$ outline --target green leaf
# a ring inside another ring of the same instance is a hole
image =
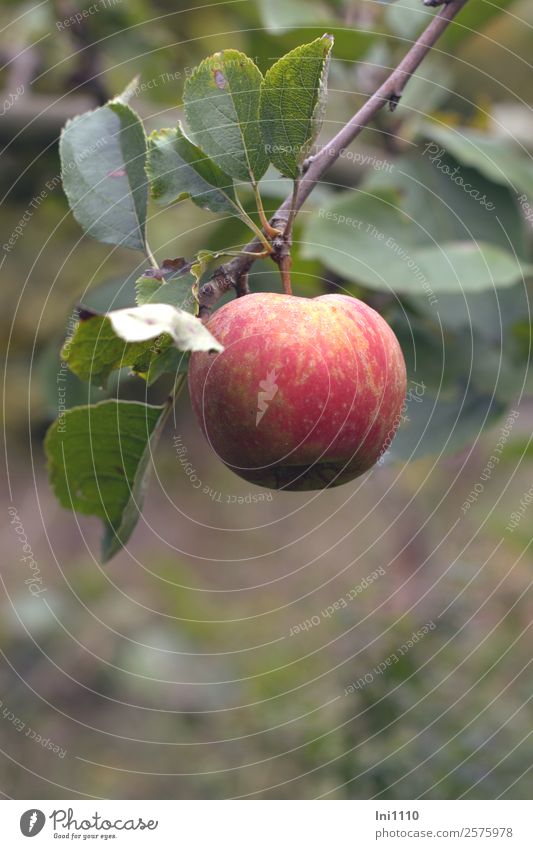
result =
[[[521,319],[529,314],[528,295],[527,289],[521,282],[511,287],[489,291],[463,293],[439,293],[438,316],[441,323],[447,330],[467,332],[471,331],[489,340],[501,341],[506,346],[507,336]],[[435,311],[424,297],[408,298],[408,301],[418,314],[422,313],[434,319]]]
[[[264,174],[268,166],[268,159],[264,152],[259,125],[259,104],[262,75],[256,65],[244,54],[235,50],[224,50],[204,60],[186,80],[184,92],[185,113],[195,142],[223,171],[236,179],[257,182]]]
[[[146,140],[142,124],[137,114],[125,102],[131,94],[131,85],[123,94],[101,107],[68,121],[61,134],[60,143],[61,171],[64,190],[75,218],[88,234],[99,241],[124,246],[144,252],[146,245],[147,178],[145,174]]]
[[[283,175],[294,179],[299,176],[301,166],[317,137],[322,125],[327,93],[327,78],[333,37],[327,34],[310,43],[299,46],[284,56],[271,67],[266,74],[262,85],[260,110],[261,128],[265,149],[272,163]]]
[[[136,281],[136,300],[139,305],[151,303],[158,303],[169,304],[196,315],[198,311],[198,291],[200,279],[209,266],[214,262],[225,256],[234,255],[224,250],[214,252],[206,250],[200,250],[191,262],[187,264],[188,272],[181,271],[174,277],[166,281],[160,279],[159,275],[164,266],[151,276],[144,275]]]
[[[195,279],[196,288],[199,284],[201,277],[208,267],[210,263],[225,255],[223,251],[214,253],[208,250],[200,250],[197,254],[193,263],[191,266],[191,272]]]
[[[151,185],[151,196],[157,203],[169,204],[189,197],[198,206],[215,212],[240,216],[241,212],[236,202],[232,178],[227,175],[198,147],[187,138],[180,124],[174,129],[164,129],[153,132],[148,138],[148,152],[146,169]]]
[[[476,331],[444,332],[437,322],[406,314],[399,309],[388,318],[404,352],[408,377],[406,405],[402,414],[402,422],[386,458],[408,460],[424,456],[455,453],[476,439],[482,430],[490,425],[503,413],[510,401],[518,396],[527,370],[526,358],[519,364],[506,339],[486,339]]]
[[[465,291],[480,291],[497,287],[512,286],[527,274],[533,272],[533,266],[519,263],[513,254],[489,243],[466,241],[450,242],[430,248],[420,248],[415,251],[414,260],[427,280],[434,280],[434,291],[453,291],[459,289]],[[402,266],[404,273],[398,275],[398,287],[394,278],[395,287],[400,291],[400,287],[405,291],[413,288],[411,275],[407,273],[411,270],[408,263]]]
[[[84,292],[83,306],[90,310],[99,313],[104,313],[112,309],[124,307],[129,305],[135,300],[135,283],[138,278],[138,269],[125,275],[109,278],[101,283],[97,282]]]
[[[162,369],[170,362],[170,371],[175,371],[175,363],[183,362],[183,357],[170,358],[167,354],[163,360],[159,358],[172,346],[181,352],[199,350],[221,352],[222,348],[198,318],[169,304],[149,302],[140,306],[112,311],[104,315],[93,315],[80,321],[72,337],[66,342],[61,355],[70,369],[80,378],[98,386],[104,386],[112,370],[128,367],[136,374],[148,377],[149,384],[163,373]]]
[[[186,273],[164,282],[154,277],[143,276],[136,281],[136,300],[138,305],[150,303],[162,303],[171,305],[194,314],[196,310],[196,301],[192,292],[192,288],[196,281],[194,276],[190,273]]]
[[[423,154],[434,161],[441,160],[445,153],[450,153],[460,162],[474,169],[494,182],[511,188],[516,193],[526,193],[533,199],[533,166],[529,155],[524,155],[523,149],[512,141],[500,138],[493,138],[481,132],[462,128],[449,128],[426,120],[420,129],[422,134],[434,141],[433,147],[427,145]]]
[[[171,336],[176,347],[181,351],[197,351],[220,352],[224,349],[207,329],[200,319],[186,312],[168,304],[158,303],[148,303],[143,305],[110,312],[107,316],[116,334],[125,341],[134,343],[151,340],[163,334],[167,334]]]
[[[64,345],[61,355],[71,371],[81,379],[100,387],[105,386],[110,373],[114,370],[129,367],[136,373],[143,374],[149,368],[151,357],[156,350],[153,344],[145,342],[132,344],[126,342],[117,336],[108,317],[104,315],[92,315],[91,317],[81,320],[72,336]]]
[[[180,351],[170,343],[166,346],[161,346],[160,352],[153,357],[145,376],[147,385],[150,386],[165,374],[171,374],[175,376],[187,373],[190,359],[190,353]]]
[[[430,455],[437,456],[456,453],[475,440],[483,430],[496,422],[507,408],[507,404],[501,400],[493,397],[491,392],[484,392],[473,384],[464,385],[456,384],[450,392],[443,394],[436,391],[427,390],[419,403],[410,403],[406,417],[410,420],[402,422],[387,454],[386,460],[411,460]]]
[[[412,234],[413,241],[421,245],[467,240],[476,240],[493,244],[506,251],[513,249],[522,259],[528,255],[524,235],[524,230],[515,197],[509,188],[489,180],[477,171],[467,166],[462,166],[453,157],[444,155],[432,161],[420,147],[418,154],[398,158],[385,169],[373,172],[360,188],[372,194],[383,191],[396,193],[396,204],[413,221]]]
[[[104,523],[105,532],[102,544],[102,561],[107,561],[128,541],[140,515],[148,480],[149,463],[152,451],[163,427],[165,407],[151,406],[142,403],[111,400],[106,400],[95,405],[70,409],[48,429],[45,445],[51,484],[60,503],[65,508],[101,518]]]
[[[511,286],[533,270],[529,265],[520,262],[514,254],[494,244],[466,238],[459,239],[454,233],[450,240],[440,236],[441,231],[436,231],[434,239],[427,227],[428,221],[423,217],[413,218],[399,208],[399,198],[394,192],[370,194],[360,192],[345,194],[319,210],[308,222],[305,236],[304,257],[322,258],[326,265],[344,278],[375,289],[410,295],[424,295],[435,305],[438,292],[480,291],[500,286]]]

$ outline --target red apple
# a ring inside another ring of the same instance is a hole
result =
[[[206,326],[225,348],[221,354],[193,353],[190,360],[189,385],[193,408],[206,438],[221,460],[238,475],[253,483],[275,489],[302,490],[319,489],[344,483],[369,470],[389,444],[399,423],[406,390],[405,362],[396,336],[379,314],[358,299],[342,295],[326,295],[311,299],[272,293],[255,293],[233,300],[215,312]]]

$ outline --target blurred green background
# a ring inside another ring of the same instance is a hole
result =
[[[48,487],[41,437],[58,412],[59,349],[78,301],[100,309],[133,304],[133,283],[147,262],[131,251],[105,246],[86,238],[70,214],[59,182],[58,135],[67,118],[105,102],[139,73],[139,92],[133,104],[150,129],[176,123],[185,75],[203,56],[228,46],[246,51],[263,70],[289,49],[329,30],[336,38],[323,140],[332,136],[383,79],[435,13],[410,0],[390,4],[358,0],[238,0],[180,9],[168,0],[95,3],[79,25],[64,22],[90,5],[68,0],[26,3],[4,1],[0,11],[3,107],[0,124],[1,336],[4,349],[5,522],[0,625],[0,792],[14,798],[469,798],[528,798],[533,790],[531,735],[531,492],[530,312],[532,227],[522,195],[533,204],[531,47],[532,5],[526,0],[469,3],[418,72],[394,114],[383,111],[333,167],[298,217],[293,268],[296,295],[345,290],[369,302],[390,321],[402,342],[412,384],[424,387],[420,399],[411,395],[405,420],[389,455],[368,476],[331,492],[299,494],[263,492],[237,479],[209,452],[183,396],[159,447],[145,513],[127,549],[103,569],[98,562],[98,523],[61,510]],[[403,234],[414,256],[431,245],[484,242],[500,252],[473,266],[456,257],[455,280],[430,261],[428,273],[438,301],[394,288],[402,261],[374,252],[366,259],[386,277],[381,286],[360,265],[367,247],[351,233],[340,246],[318,215],[324,207],[372,221],[377,197],[383,207],[392,196],[395,210],[381,219],[384,231]],[[185,202],[150,212],[149,240],[159,259],[247,242],[247,231],[236,220],[220,220]],[[495,203],[492,215],[432,163],[424,151],[431,142],[445,149],[441,159]],[[266,209],[273,213],[289,185],[268,171],[262,186]],[[106,396],[71,377],[65,390],[68,407]],[[276,269],[258,262],[250,278],[251,289],[281,289]],[[107,392],[143,399],[143,384],[123,373]],[[179,435],[202,487],[193,487],[174,449]],[[24,561],[16,526],[32,550],[33,568]],[[150,400],[161,401],[169,390],[164,380],[151,390]],[[32,597],[27,580],[38,570],[42,592]],[[427,634],[406,642],[430,622]]]

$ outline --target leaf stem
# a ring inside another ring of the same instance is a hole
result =
[[[284,237],[287,241],[290,241],[292,236],[292,230],[297,210],[297,200],[300,181],[300,175],[293,182],[293,188],[290,207],[286,225],[283,233]]]
[[[266,248],[264,251],[256,252],[249,252],[244,250],[236,251],[224,251],[220,253],[227,256],[235,257],[240,256],[252,257],[255,259],[265,258],[270,255],[271,251],[267,251]]]
[[[155,257],[153,253],[152,252],[147,240],[145,242],[145,248],[147,257],[153,268],[159,268],[159,266]]]
[[[259,216],[263,229],[267,236],[272,239],[276,236],[280,235],[280,231],[276,228],[272,226],[266,216],[263,205],[258,184],[254,182],[252,186]]]
[[[272,252],[272,247],[263,233],[248,214],[242,205],[240,199],[236,198],[236,204],[245,222],[255,234],[258,239],[264,247],[268,254]]]

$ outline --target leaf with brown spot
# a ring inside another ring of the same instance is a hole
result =
[[[187,119],[195,142],[223,171],[236,179],[257,182],[264,174],[268,166],[268,159],[264,151],[259,122],[259,108],[262,74],[253,61],[244,54],[235,50],[224,50],[204,60],[186,81],[184,92],[184,102]]]

